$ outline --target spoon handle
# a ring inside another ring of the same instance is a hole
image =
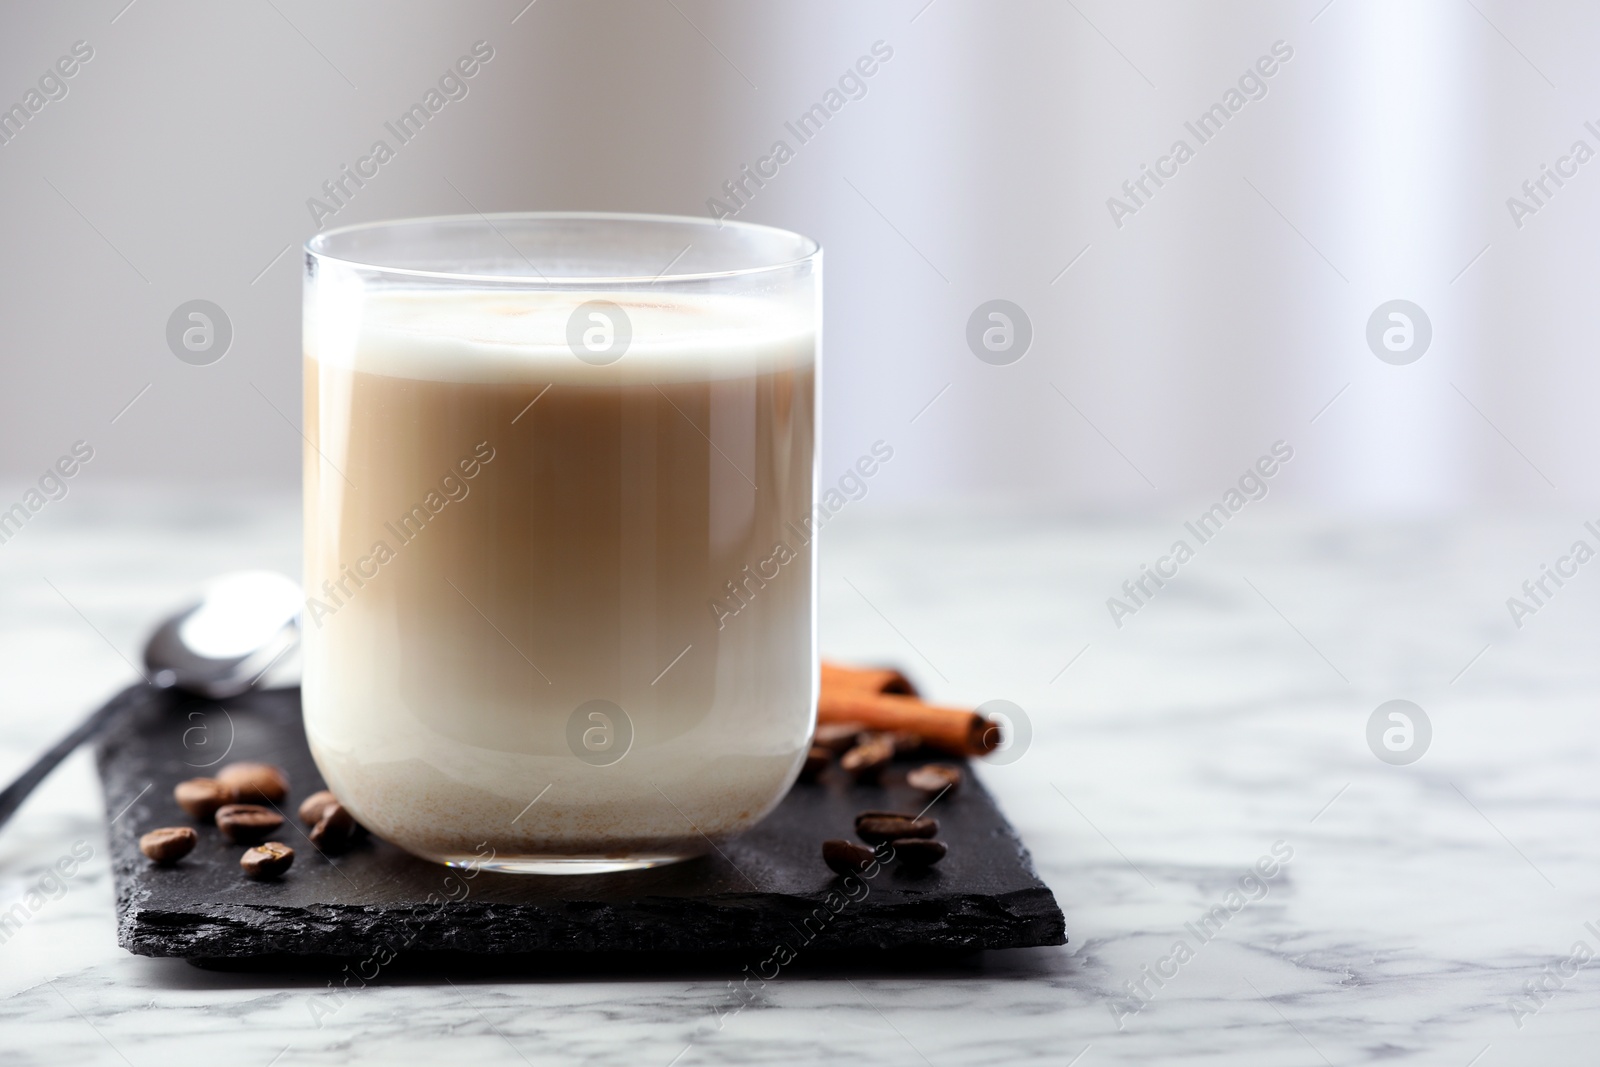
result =
[[[76,728],[38,758],[35,762],[0,793],[0,828],[4,826],[29,795],[60,763],[83,743],[101,730],[106,724],[142,701],[153,691],[153,687],[141,682],[126,688],[89,716]]]

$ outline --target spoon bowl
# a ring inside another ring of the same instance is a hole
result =
[[[298,643],[302,594],[297,584],[283,575],[265,570],[228,573],[208,584],[200,599],[162,621],[147,641],[143,656],[148,677],[120,692],[46,752],[0,793],[0,828],[4,825],[32,792],[74,749],[146,699],[152,690],[182,690],[217,700],[238,695],[258,684],[269,668]]]
[[[147,641],[144,656],[149,683],[159,688],[177,688],[215,699],[233,697],[250,689],[271,666],[299,642],[298,618],[302,601],[298,584],[271,570],[228,573],[208,584],[201,599],[162,622]]]

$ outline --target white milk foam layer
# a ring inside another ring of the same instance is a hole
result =
[[[816,355],[812,308],[776,298],[714,294],[648,294],[587,291],[393,290],[338,295],[326,316],[308,304],[308,355],[323,365],[400,378],[463,383],[561,383],[602,385],[739,378],[812,364]],[[620,359],[598,366],[579,358],[568,342],[569,324],[577,312],[581,329],[595,322],[580,307],[590,301],[606,301],[621,308],[631,326],[631,338]]]

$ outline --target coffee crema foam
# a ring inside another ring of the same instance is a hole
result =
[[[311,290],[307,300],[305,501],[307,594],[338,603],[305,632],[304,708],[308,740],[330,788],[377,834],[429,858],[470,862],[487,842],[501,861],[693,855],[759,821],[791,786],[806,752],[815,709],[814,544],[765,581],[748,570],[812,512],[815,487],[816,340],[808,308],[753,297],[487,291],[366,293],[358,308],[319,316]],[[593,367],[567,348],[567,321],[575,307],[609,298],[629,314],[633,341],[617,363]],[[598,699],[622,708],[634,735],[626,756],[605,766],[587,762],[571,748],[569,726],[576,709]],[[720,630],[708,603],[742,591],[749,604]]]

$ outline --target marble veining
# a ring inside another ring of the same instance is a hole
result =
[[[847,514],[824,539],[822,635],[831,655],[903,664],[931,694],[953,701],[1012,700],[1026,711],[1033,737],[1017,760],[981,769],[1065,910],[1071,946],[984,954],[945,965],[870,960],[848,970],[799,962],[746,997],[729,997],[741,975],[712,968],[627,973],[582,967],[534,976],[383,973],[326,1011],[327,977],[213,973],[123,953],[115,943],[98,787],[87,754],[73,758],[0,837],[0,913],[24,918],[0,935],[0,1061],[157,1065],[216,1057],[244,1065],[434,1062],[660,1064],[851,1062],[858,1064],[1343,1064],[1381,1060],[1480,1067],[1591,1062],[1600,1023],[1600,961],[1579,961],[1578,944],[1600,954],[1600,870],[1592,859],[1600,815],[1600,741],[1594,721],[1598,592],[1581,577],[1517,629],[1504,603],[1572,525],[1565,515],[1373,525],[1282,512],[1268,506],[1228,529],[1119,629],[1104,602],[1170,539],[1173,520],[1095,520],[1037,513]],[[192,497],[133,488],[83,497],[0,548],[0,663],[10,684],[0,706],[0,767],[8,773],[127,679],[147,620],[211,572],[250,564],[297,570],[297,508],[289,497]],[[1369,714],[1392,697],[1416,701],[1434,727],[1429,752],[1409,767],[1381,763],[1365,740]],[[78,844],[94,853],[67,878],[48,874]],[[1293,857],[1239,889],[1274,846]],[[1228,916],[1216,932],[1194,924],[1220,906]]]

